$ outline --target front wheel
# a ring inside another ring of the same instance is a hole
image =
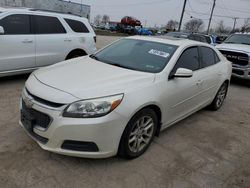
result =
[[[225,81],[225,83],[223,83],[216,95],[211,105],[210,106],[211,109],[215,111],[219,109],[219,107],[220,109],[226,97],[228,89],[228,85]]]
[[[144,153],[150,145],[154,137],[158,122],[157,116],[155,112],[151,109],[143,109],[133,116],[133,117],[129,122],[123,133],[120,143],[118,155],[121,157],[130,159],[138,157]]]

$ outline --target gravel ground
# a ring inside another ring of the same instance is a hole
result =
[[[18,124],[19,116],[19,99],[21,90],[28,75],[22,75],[5,78],[0,78],[0,187],[45,187],[52,188],[63,187],[67,188],[72,187],[112,187],[117,188],[122,187],[126,188],[141,187],[188,188],[204,187],[217,188],[250,188],[250,84],[237,80],[231,84],[227,99],[223,107],[217,112],[212,112],[204,109],[161,133],[160,137],[155,139],[148,151],[142,157],[129,161],[123,160],[115,157],[107,159],[96,160],[68,157],[55,154],[44,151],[31,139],[26,134]],[[98,39],[98,47],[103,46],[118,38],[100,36]]]

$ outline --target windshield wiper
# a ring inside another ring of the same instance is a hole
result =
[[[237,44],[234,42],[225,42],[223,43],[233,44]]]

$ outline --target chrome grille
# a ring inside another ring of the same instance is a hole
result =
[[[221,53],[230,61],[235,65],[246,66],[248,65],[249,61],[249,59],[248,54],[237,52],[233,52],[224,50],[220,50]]]

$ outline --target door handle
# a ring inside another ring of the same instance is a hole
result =
[[[203,80],[198,80],[196,83],[197,86],[199,86],[203,84]]]
[[[26,39],[21,42],[23,43],[33,43],[33,40]]]

